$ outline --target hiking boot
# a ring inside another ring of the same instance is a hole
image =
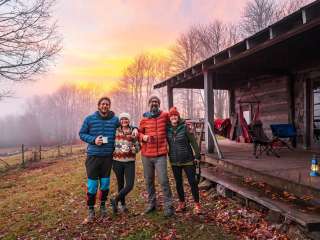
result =
[[[148,214],[155,211],[156,209],[155,205],[149,204],[145,210],[144,213],[147,214]]]
[[[111,198],[110,201],[113,212],[115,215],[118,211],[118,202],[113,198]]]
[[[169,208],[165,208],[164,212],[164,216],[168,218],[173,216],[174,215],[174,211],[173,207],[167,207]]]
[[[119,210],[123,213],[128,213],[129,211],[125,204],[123,205],[121,204],[119,208]]]
[[[93,222],[95,218],[95,213],[94,209],[89,209],[87,218],[83,221],[83,224],[88,224]]]
[[[100,208],[100,216],[103,218],[107,216],[107,210],[105,205],[101,205]]]
[[[179,202],[178,206],[176,210],[176,212],[181,212],[186,211],[186,203],[184,202]]]
[[[194,214],[198,214],[197,215],[201,214],[201,207],[200,203],[195,203],[194,205],[194,209],[193,210]]]

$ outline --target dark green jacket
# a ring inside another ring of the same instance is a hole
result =
[[[189,132],[185,123],[182,119],[179,122],[177,127],[173,127],[170,123],[167,127],[167,138],[169,146],[169,159],[172,165],[183,165],[191,163],[193,164],[194,159],[200,159],[200,152],[199,147],[193,134]]]

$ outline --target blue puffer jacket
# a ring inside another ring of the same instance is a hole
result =
[[[101,116],[98,111],[93,114],[86,117],[80,130],[79,135],[81,140],[88,143],[87,152],[88,156],[112,156],[114,150],[115,136],[116,129],[119,125],[119,120],[111,110],[105,118]],[[108,138],[108,143],[100,145],[102,146],[95,145],[95,139],[100,135]]]

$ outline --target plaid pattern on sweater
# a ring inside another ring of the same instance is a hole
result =
[[[131,137],[132,131],[133,129],[130,127],[129,131],[125,133],[122,128],[123,127],[119,127],[116,131],[115,140],[115,148],[113,154],[113,159],[117,161],[127,162],[130,161],[135,161],[136,157],[136,153],[138,153],[140,149],[140,145],[137,139],[133,139],[132,135]]]

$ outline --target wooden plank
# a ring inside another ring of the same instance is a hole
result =
[[[213,128],[214,114],[214,105],[213,84],[213,76],[212,72],[208,72],[205,68],[203,71],[204,81],[204,91],[205,111],[205,140],[206,152],[209,153],[213,153],[214,151],[214,144],[213,137],[212,139],[209,128],[208,124],[209,125],[210,124],[212,129],[215,129]]]
[[[169,86],[167,86],[167,90],[168,104],[168,111],[172,106],[173,108],[173,88],[172,88]]]
[[[305,79],[303,87],[304,95],[304,110],[305,110],[303,126],[304,132],[304,146],[305,148],[309,148],[310,146],[310,135],[311,127],[310,129],[311,115],[310,111],[311,105],[311,86],[310,79]]]
[[[204,167],[201,172],[201,175],[205,178],[222,185],[227,188],[234,192],[243,196],[248,199],[252,200],[273,211],[278,212],[287,218],[313,231],[320,230],[320,215],[310,213],[306,213],[302,212],[283,202],[276,200],[271,199],[265,196],[262,196],[257,192],[249,189],[236,183],[232,179],[232,175],[224,172],[223,174],[215,172],[209,170]]]

